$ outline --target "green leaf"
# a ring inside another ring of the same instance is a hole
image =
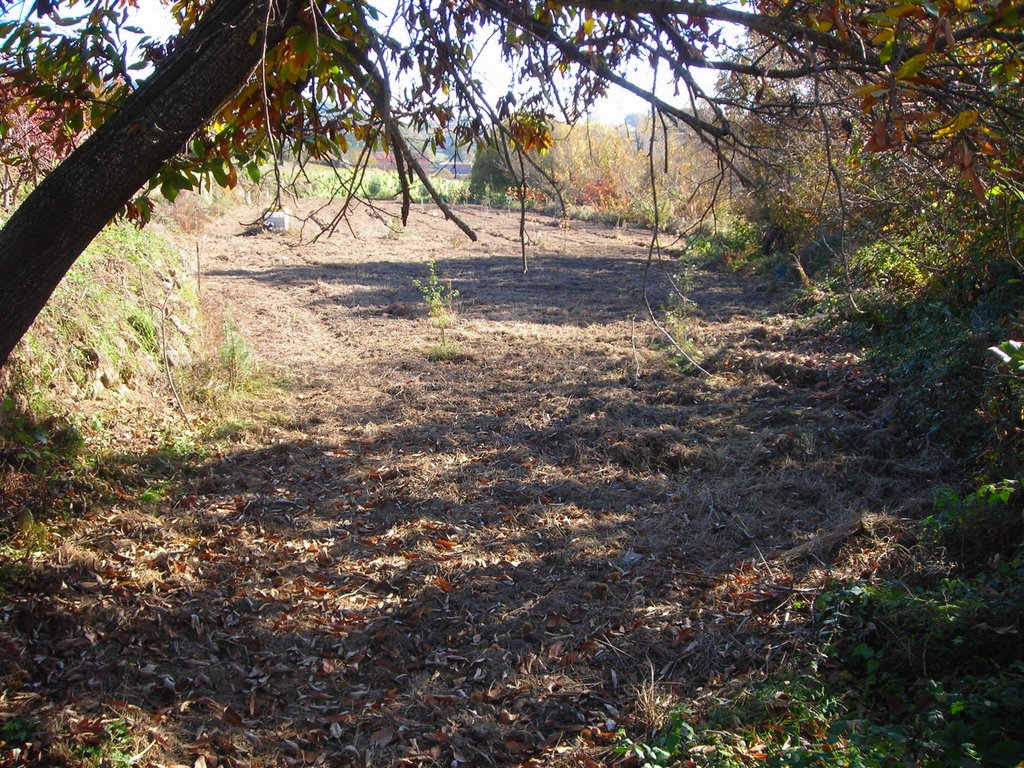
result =
[[[172,203],[181,191],[176,179],[169,178],[164,180],[161,185],[160,190],[163,197]]]
[[[880,62],[884,65],[889,63],[891,61],[894,51],[894,45],[895,41],[894,38],[888,40],[884,45],[880,52],[879,57]]]
[[[228,184],[228,175],[229,171],[227,162],[220,157],[211,163],[210,169],[218,185],[225,188]]]
[[[27,446],[32,446],[36,444],[37,440],[27,433],[23,432],[19,432],[14,435],[14,442]]]
[[[66,123],[67,127],[71,133],[76,134],[80,133],[84,127],[84,115],[82,110],[76,109],[69,113],[66,119]]]
[[[924,69],[928,62],[929,55],[925,52],[914,56],[905,61],[899,69],[896,75],[896,79],[908,79],[917,75]]]

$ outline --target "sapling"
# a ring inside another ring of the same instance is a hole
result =
[[[441,334],[441,347],[447,347],[448,343],[446,331],[452,320],[452,309],[454,301],[460,295],[458,290],[453,288],[450,279],[446,283],[442,282],[437,273],[435,261],[431,260],[429,264],[429,277],[425,283],[418,279],[414,279],[413,283],[420,292],[429,309],[429,315],[433,319]]]

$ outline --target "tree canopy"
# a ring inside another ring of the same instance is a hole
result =
[[[133,0],[0,1],[0,159],[8,169],[35,163],[46,176],[18,206],[0,233],[0,366],[35,318],[66,271],[102,226],[119,213],[144,224],[156,193],[169,198],[207,182],[232,187],[243,173],[255,178],[283,146],[300,158],[331,160],[354,148],[363,162],[378,148],[393,152],[406,195],[416,177],[430,187],[404,131],[412,129],[436,147],[498,139],[519,152],[550,144],[552,119],[574,122],[614,83],[645,99],[661,117],[686,127],[716,152],[723,169],[750,183],[744,163],[762,150],[765,127],[779,120],[811,120],[843,133],[855,153],[909,154],[934,167],[956,168],[981,202],[995,189],[1021,195],[1021,74],[1024,52],[1019,3],[1008,0],[761,0],[742,4],[655,0],[400,0],[387,17],[365,0],[178,0],[169,4],[179,31],[166,40],[131,27]],[[481,84],[478,70],[484,42],[498,47],[514,76],[507,94],[491,100]],[[638,82],[630,75],[638,61],[672,77],[672,93]],[[702,68],[720,74],[716,89],[706,89],[693,74]]]

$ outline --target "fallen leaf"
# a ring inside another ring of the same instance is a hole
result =
[[[375,731],[370,737],[370,742],[372,746],[380,748],[386,746],[393,740],[395,734],[395,730],[393,726],[388,726]]]

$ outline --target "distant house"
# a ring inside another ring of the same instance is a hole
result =
[[[442,156],[432,160],[423,153],[413,149],[417,163],[423,171],[432,176],[439,176],[449,178],[468,178],[472,170],[472,163],[461,161],[453,161]],[[392,171],[397,170],[397,165],[394,157],[391,153],[383,151],[377,151],[370,156],[369,167],[383,171]]]
[[[398,169],[393,156],[389,152],[377,151],[372,154],[368,166],[374,168],[389,171]]]
[[[383,151],[377,151],[372,154],[369,163],[369,167],[385,171],[397,170],[397,164],[394,157],[391,153]],[[433,174],[437,170],[434,163],[423,154],[413,149],[417,164],[428,174]]]

